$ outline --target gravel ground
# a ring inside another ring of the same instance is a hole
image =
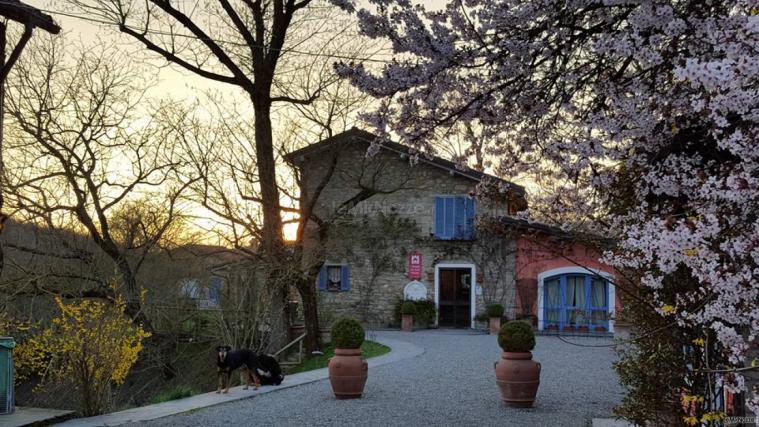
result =
[[[338,400],[333,397],[328,379],[244,400],[154,421],[146,424],[156,426],[322,426],[339,425],[362,426],[433,426],[456,425],[479,426],[588,426],[594,417],[612,417],[612,409],[621,399],[622,391],[611,365],[615,357],[610,348],[593,348],[572,346],[554,337],[538,336],[534,358],[542,363],[541,383],[535,405],[532,409],[514,409],[503,406],[495,381],[493,365],[500,353],[495,337],[466,331],[438,330],[434,331],[418,331],[411,334],[391,331],[378,332],[379,336],[408,341],[425,348],[425,353],[421,356],[370,369],[364,397],[356,400]],[[574,337],[570,341],[589,345],[610,343],[610,339]]]

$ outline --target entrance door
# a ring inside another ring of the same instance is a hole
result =
[[[471,269],[467,268],[441,268],[439,271],[439,312],[438,323],[440,327],[469,328],[471,325]]]

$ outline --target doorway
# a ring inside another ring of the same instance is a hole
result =
[[[473,267],[455,266],[456,267],[439,266],[437,270],[437,292],[438,314],[438,327],[461,328],[470,328],[472,320],[473,272]]]

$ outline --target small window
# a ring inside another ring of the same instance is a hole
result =
[[[434,222],[434,235],[436,239],[445,240],[472,240],[475,236],[475,200],[467,196],[437,196],[435,199]]]
[[[324,264],[320,270],[317,282],[318,289],[321,291],[333,292],[348,291],[350,288],[350,269],[348,265],[340,264]]]
[[[341,290],[342,270],[341,266],[327,266],[327,291],[337,291]]]

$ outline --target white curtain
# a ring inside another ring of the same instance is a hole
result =
[[[606,282],[602,280],[594,279],[591,286],[591,303],[592,307],[607,307]],[[604,326],[607,319],[607,309],[602,310],[593,310],[592,317],[593,324]]]
[[[566,279],[566,305],[570,307],[576,307],[576,309],[571,310],[567,310],[568,320],[570,324],[587,324],[588,319],[585,313],[586,304],[585,291],[585,276],[568,276]]]
[[[561,293],[560,288],[560,278],[548,280],[544,282],[545,307],[556,307],[555,309],[547,308],[546,311],[546,318],[545,322],[548,324],[558,324],[560,320]]]
[[[585,278],[581,276],[570,276],[566,278],[567,284],[566,290],[567,298],[567,306],[572,306],[584,309],[586,305],[585,300]]]
[[[341,266],[329,266],[327,271],[329,284],[339,287],[341,280]]]
[[[593,307],[604,307],[607,305],[606,302],[605,281],[594,279],[592,283],[591,294],[591,303]]]

